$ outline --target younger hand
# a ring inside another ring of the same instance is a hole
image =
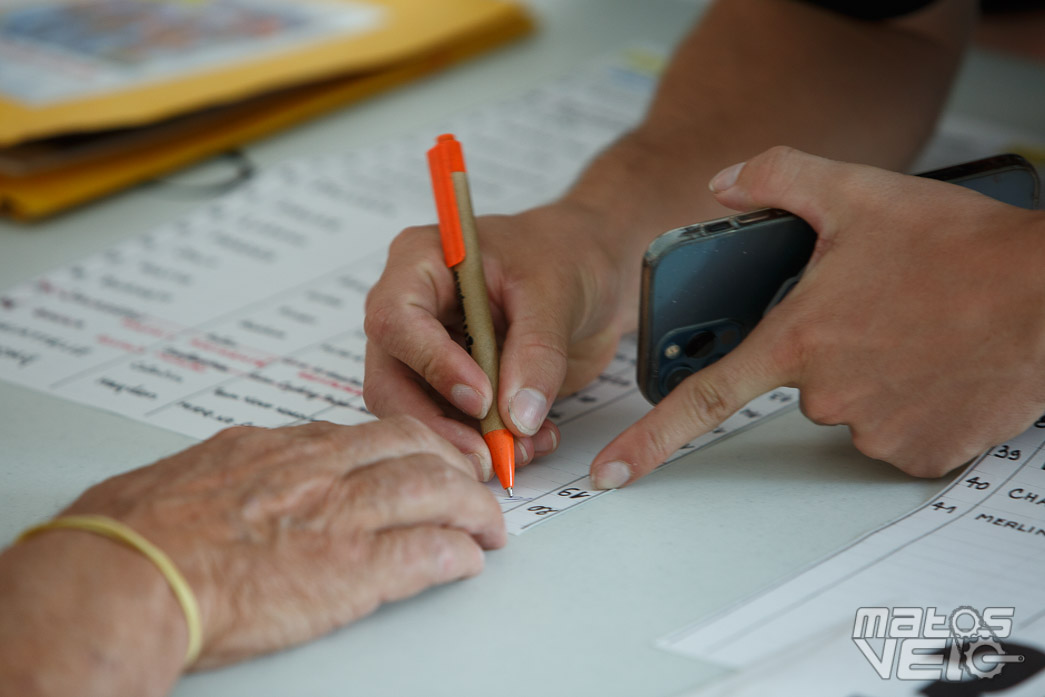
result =
[[[739,211],[772,206],[790,211],[808,221],[818,233],[818,243],[802,280],[732,353],[684,381],[652,411],[609,444],[593,461],[592,478],[598,488],[618,488],[646,474],[686,442],[713,428],[756,396],[782,385],[800,387],[802,412],[817,424],[847,424],[857,449],[915,476],[939,477],[991,446],[1021,433],[1043,412],[1045,398],[1045,213],[1008,206],[956,185],[826,160],[786,148],[775,148],[719,174],[711,184],[718,201]]]
[[[609,243],[599,236],[601,221],[581,207],[560,203],[513,216],[488,216],[479,219],[482,255],[495,326],[503,333],[499,393],[494,395],[486,375],[458,342],[462,320],[450,270],[445,265],[437,227],[408,228],[394,240],[384,274],[368,296],[366,312],[367,353],[364,393],[368,408],[376,415],[406,414],[416,417],[470,456],[484,480],[493,476],[489,453],[475,423],[497,398],[500,415],[517,438],[517,461],[521,464],[557,448],[558,428],[545,418],[555,398],[588,384],[611,359],[622,329],[623,282],[612,263]]]

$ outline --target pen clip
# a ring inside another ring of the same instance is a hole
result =
[[[454,267],[465,259],[465,248],[453,178],[453,172],[464,172],[463,152],[458,141],[450,133],[438,136],[436,145],[428,150],[428,162],[439,222],[439,226],[445,261],[448,267]]]

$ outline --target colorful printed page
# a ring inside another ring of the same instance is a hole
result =
[[[0,94],[25,104],[55,103],[116,90],[125,90],[147,82],[257,60],[259,55],[281,53],[312,41],[370,31],[384,21],[385,8],[359,3],[274,2],[270,0],[210,0],[206,2],[186,2],[182,0],[97,0],[93,2],[23,3],[0,8]]]
[[[397,74],[404,64],[421,61],[436,52],[457,51],[462,47],[482,48],[527,31],[533,24],[524,7],[509,0],[227,0],[53,0],[44,3],[27,0],[0,0],[0,147],[68,134],[143,125],[291,87],[356,75]]]

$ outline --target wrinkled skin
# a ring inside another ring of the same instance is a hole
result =
[[[477,479],[472,465],[459,451],[413,418],[400,417],[353,427],[321,423],[275,429],[236,427],[154,464],[108,479],[88,490],[62,513],[104,515],[125,523],[163,550],[179,569],[200,602],[204,646],[194,668],[213,667],[301,643],[365,616],[382,604],[411,596],[433,585],[473,576],[483,568],[483,550],[503,547],[507,537],[497,501]],[[144,556],[102,536],[76,530],[44,531],[0,554],[0,674],[0,695],[159,695],[167,692],[183,668],[187,634],[185,619],[164,578]]]

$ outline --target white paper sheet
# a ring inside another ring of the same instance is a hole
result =
[[[512,100],[466,113],[430,129],[360,151],[286,164],[263,174],[245,189],[125,243],[11,289],[0,296],[0,378],[199,438],[236,423],[271,427],[319,419],[349,425],[371,419],[361,397],[365,338],[362,329],[364,297],[383,269],[388,243],[403,226],[435,220],[425,152],[439,132],[454,131],[464,144],[478,213],[517,211],[556,196],[574,177],[586,161],[639,117],[651,93],[655,78],[641,68],[652,63],[644,53],[632,55],[570,76]],[[554,406],[563,434],[560,452],[518,472],[515,499],[502,501],[510,531],[516,532],[597,495],[585,481],[591,458],[614,434],[649,409],[634,385],[634,342],[626,342],[604,376],[578,394]],[[705,444],[794,402],[787,390],[735,418],[699,443]]]
[[[854,695],[959,694],[946,691],[919,693],[926,684],[967,682],[979,675],[963,669],[961,661],[971,644],[964,644],[956,654],[951,678],[912,679],[941,669],[920,658],[914,671],[904,671],[903,641],[926,639],[925,620],[930,610],[948,620],[943,623],[945,635],[956,611],[969,617],[958,626],[972,628],[976,619],[961,607],[982,614],[986,608],[1011,608],[1012,631],[981,632],[976,639],[1033,648],[1040,656],[1023,649],[1011,651],[1020,667],[1005,665],[994,679],[992,693],[1014,678],[1012,671],[1045,671],[1045,593],[1041,587],[1045,572],[1045,417],[1018,438],[991,449],[936,497],[914,511],[725,613],[673,634],[659,642],[663,648],[740,670],[739,675],[709,689],[708,695],[759,695],[788,686],[806,685],[801,695]],[[895,617],[896,608],[917,608],[924,613],[907,637],[870,636],[863,621],[858,621],[859,608],[886,608],[888,617]],[[1045,676],[1029,674],[1024,685],[1008,694],[1040,694]],[[993,672],[993,666],[980,666],[981,673]]]
[[[365,337],[362,331],[363,298],[383,268],[388,243],[403,226],[435,220],[425,153],[438,133],[454,132],[464,144],[477,213],[507,213],[533,206],[560,194],[590,158],[640,117],[651,95],[661,52],[633,49],[615,59],[575,73],[509,100],[469,111],[425,130],[357,151],[288,163],[266,172],[244,188],[185,217],[0,294],[0,378],[202,439],[233,423],[272,427],[318,419],[349,425],[370,419],[361,396]],[[634,385],[634,343],[626,341],[603,377],[553,408],[563,436],[559,452],[517,472],[516,499],[501,499],[510,532],[517,532],[598,495],[585,479],[591,459],[617,433],[650,409]],[[682,449],[682,454],[755,423],[795,403],[796,392],[783,388],[760,398],[715,430]],[[976,146],[989,154],[994,143]]]

